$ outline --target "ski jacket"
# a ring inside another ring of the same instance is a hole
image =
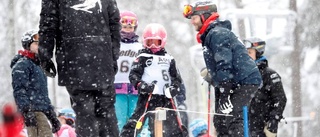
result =
[[[181,83],[181,77],[176,67],[175,61],[173,57],[166,52],[164,48],[154,54],[148,49],[142,49],[139,55],[133,63],[132,68],[130,72],[129,77],[131,83],[137,90],[137,84],[142,81],[144,81],[148,83],[152,83],[153,81],[157,81],[157,85],[159,89],[157,94],[162,95],[164,95],[164,89],[168,86],[180,87]]]
[[[261,76],[257,67],[255,63],[249,56],[246,49],[235,34],[231,30],[231,25],[230,21],[222,21],[216,20],[211,23],[205,31],[200,37],[202,42],[204,59],[207,67],[212,77],[213,82],[216,87],[220,85],[221,83],[225,82],[229,82],[233,83],[233,86],[246,85],[260,85],[262,80],[261,81]]]
[[[53,105],[52,107],[51,102],[48,95],[47,82],[47,78],[46,76],[40,67],[40,66],[35,64],[33,60],[25,56],[20,55],[16,55],[12,60],[10,67],[12,68],[12,82],[13,92],[14,98],[20,112],[36,111],[40,111],[42,112],[46,111],[53,110]]]
[[[104,89],[113,83],[117,67],[116,62],[119,56],[120,40],[120,30],[121,26],[119,22],[119,11],[115,0],[98,0],[93,3],[88,1],[74,0],[56,1],[58,0],[42,0],[42,7],[40,15],[39,36],[40,34],[39,45],[39,57],[41,61],[50,60],[53,56],[53,49],[56,48],[56,58],[58,73],[58,79],[59,85],[76,87],[77,89],[88,90]]]
[[[263,85],[261,89],[258,90],[260,91],[256,93],[255,98],[259,100],[262,105],[258,107],[262,108],[258,110],[264,110],[261,112],[257,112],[260,114],[264,115],[265,121],[269,121],[271,119],[278,120],[278,121],[283,117],[282,115],[286,105],[287,100],[286,95],[284,91],[280,76],[277,72],[272,69],[268,67],[268,62],[266,58],[262,57],[257,60],[256,59],[257,66],[258,66],[263,79]]]

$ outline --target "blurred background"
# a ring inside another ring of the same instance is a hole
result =
[[[214,0],[218,7],[218,11],[221,19],[229,19],[232,23],[233,32],[241,39],[253,36],[257,36],[267,41],[265,56],[269,59],[269,66],[274,69],[281,75],[288,101],[284,114],[286,121],[281,123],[279,129],[278,137],[305,137],[318,136],[320,132],[320,92],[318,91],[320,88],[320,23],[319,0]],[[186,102],[189,110],[189,122],[196,118],[207,118],[206,114],[193,113],[194,111],[207,113],[208,87],[200,76],[200,69],[205,66],[202,56],[201,45],[198,45],[195,38],[196,32],[190,22],[190,20],[185,19],[182,14],[183,6],[195,0],[139,0],[134,1],[124,0],[117,0],[118,6],[120,10],[130,10],[137,14],[139,21],[139,25],[136,34],[141,35],[144,28],[148,23],[154,22],[163,24],[167,30],[168,36],[166,48],[170,54],[174,56],[186,86],[187,98]],[[13,101],[11,82],[11,70],[9,66],[12,59],[19,49],[22,49],[20,38],[25,31],[32,29],[38,29],[39,23],[39,16],[41,8],[41,0],[2,0],[0,3],[0,38],[1,42],[0,51],[0,104],[7,102]],[[49,88],[49,92],[52,102],[57,108],[70,107],[69,97],[65,88],[57,86],[57,78],[54,79],[48,78]],[[214,91],[211,91],[211,106],[213,106]]]

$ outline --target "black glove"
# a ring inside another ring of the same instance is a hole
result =
[[[278,122],[280,121],[274,119],[270,119],[267,123],[267,130],[273,133],[277,133],[278,126]]]
[[[37,126],[37,121],[36,116],[34,112],[29,111],[27,112],[23,112],[22,114],[24,118],[24,122],[27,127]]]
[[[61,126],[60,122],[57,118],[56,113],[55,114],[54,110],[48,110],[50,111],[46,111],[44,112],[50,122],[52,126],[52,133],[54,133],[58,132]]]
[[[56,75],[56,69],[54,63],[53,64],[52,60],[47,60],[39,62],[41,63],[41,66],[47,76],[50,77],[54,78]]]
[[[169,86],[167,89],[167,91],[168,89],[171,95],[171,97],[174,97],[179,94],[180,90],[180,88],[176,86]]]
[[[60,121],[56,118],[52,118],[54,119],[50,119],[50,122],[52,126],[52,133],[55,133],[59,131],[61,126]]]
[[[154,81],[151,83],[147,83],[143,81],[142,81],[138,84],[137,88],[138,86],[138,90],[140,94],[147,94],[152,93],[155,87],[156,81]]]
[[[230,96],[233,92],[232,87],[232,83],[226,82],[224,82],[219,85],[220,96],[219,99],[219,108],[221,112],[225,114],[230,114],[228,113],[232,112],[233,108],[232,102],[230,100]]]

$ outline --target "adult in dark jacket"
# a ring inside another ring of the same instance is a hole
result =
[[[19,112],[21,112],[24,118],[24,122],[27,127],[28,134],[32,136],[52,136],[50,126],[47,121],[48,119],[52,125],[52,131],[53,133],[57,132],[60,128],[60,123],[57,118],[50,100],[48,94],[47,79],[43,71],[39,65],[39,61],[36,54],[38,53],[38,40],[39,36],[37,31],[32,30],[25,33],[21,39],[24,50],[20,50],[18,55],[13,58],[10,66],[12,69],[12,81],[13,93],[15,101],[18,107]]]
[[[219,137],[230,136],[235,136],[240,137],[244,135],[242,110],[243,106],[249,106],[251,100],[261,83],[261,76],[257,67],[254,62],[249,56],[244,46],[243,45],[231,30],[231,23],[228,21],[219,21],[216,5],[209,1],[201,1],[190,5],[186,5],[184,9],[184,14],[186,18],[191,19],[191,22],[199,33],[197,35],[197,40],[202,43],[203,49],[204,59],[209,72],[212,77],[212,83],[216,90],[216,112],[218,113],[229,114],[233,116],[224,116],[214,115],[214,123]]]
[[[251,136],[258,137],[275,137],[277,133],[278,125],[279,121],[284,117],[282,115],[285,108],[286,103],[287,99],[282,84],[280,75],[275,71],[269,67],[268,68],[268,63],[267,59],[263,55],[265,48],[266,42],[259,38],[252,37],[244,40],[245,45],[251,58],[255,61],[259,69],[263,79],[263,86],[259,90],[256,94],[252,101],[250,112],[251,112],[249,116]]]
[[[99,136],[111,136],[116,137],[119,133],[114,107],[115,97],[114,80],[117,69],[117,60],[119,55],[120,41],[120,34],[119,11],[115,0],[104,0],[88,1],[70,0],[64,1],[46,0],[42,0],[42,9],[40,15],[40,25],[39,56],[42,68],[47,72],[48,76],[54,76],[55,67],[51,60],[53,56],[53,49],[56,48],[56,59],[58,71],[58,81],[60,86],[66,86],[72,101],[72,106],[77,115],[76,128],[77,135],[80,137]]]

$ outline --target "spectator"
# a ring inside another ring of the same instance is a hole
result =
[[[204,59],[209,73],[212,76],[209,83],[211,83],[215,88],[215,101],[216,105],[215,112],[232,115],[233,116],[228,116],[214,115],[214,125],[217,131],[218,137],[227,136],[235,136],[239,137],[244,136],[242,109],[244,105],[250,107],[250,102],[262,81],[261,76],[257,67],[254,62],[247,53],[246,49],[240,40],[231,30],[231,25],[230,21],[223,21],[219,20],[219,16],[216,5],[211,1],[198,1],[184,7],[183,13],[186,18],[191,19],[192,24],[198,32],[197,37],[198,42],[202,43]]]
[[[268,66],[268,62],[267,58],[263,55],[265,50],[266,42],[259,38],[255,37],[245,38],[244,43],[248,51],[249,56],[255,61],[259,69],[263,79],[263,85],[256,94],[252,101],[250,109],[250,113],[249,117],[250,125],[251,136],[264,137],[276,137],[278,126],[278,124],[283,117],[283,112],[285,108],[287,99],[282,84],[280,75],[275,71]]]
[[[114,105],[115,99],[114,79],[118,68],[117,64],[117,60],[119,56],[120,40],[120,21],[119,11],[115,0],[99,0],[91,1],[87,0],[83,1],[75,0],[64,1],[42,0],[42,7],[40,15],[40,24],[39,57],[42,66],[48,76],[55,77],[55,66],[52,60],[54,47],[56,50],[56,59],[58,74],[58,84],[66,87],[71,99],[73,109],[78,117],[75,122],[77,137],[104,137],[108,136],[117,137],[119,133]]]

